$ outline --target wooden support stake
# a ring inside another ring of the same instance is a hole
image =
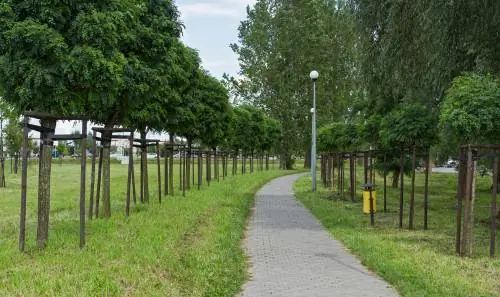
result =
[[[169,161],[170,162],[169,169],[169,179],[170,191],[170,195],[173,196],[174,194],[174,155],[174,151],[172,147],[169,151],[170,156]]]
[[[86,147],[87,121],[82,119],[82,137],[80,141],[81,149],[81,165],[80,188],[80,248],[83,248],[85,245],[85,209],[86,205],[85,201],[86,195],[85,196],[86,184]]]
[[[461,256],[461,249],[462,215],[463,203],[465,192],[465,187],[467,170],[467,166],[465,150],[461,147],[459,155],[459,163],[458,184],[457,191],[456,198],[457,196],[456,209],[456,253]]]
[[[399,228],[401,229],[403,228],[403,224],[404,196],[404,153],[405,155],[404,149],[401,150],[400,161],[400,198],[399,205]]]
[[[474,192],[473,186],[474,178],[474,165],[472,149],[469,144],[467,151],[467,172],[466,179],[465,198],[464,213],[462,233],[461,250],[461,256],[471,257],[472,253],[472,241],[473,213],[473,202]]]
[[[127,177],[127,186],[126,203],[125,216],[129,216],[130,212],[131,194],[132,172],[133,174],[133,133],[131,133],[129,140],[129,147],[128,152],[129,156]]]
[[[161,167],[160,154],[160,150],[159,143],[156,143],[157,165],[157,174],[158,192],[158,198],[160,204],[161,202]]]
[[[493,184],[491,202],[491,219],[490,242],[490,256],[492,259],[495,255],[496,233],[497,200],[498,182],[498,167],[499,159],[498,154],[495,150],[495,155],[493,165]]]
[[[427,149],[427,154],[425,162],[425,172],[424,193],[424,230],[428,230],[428,220],[429,200],[428,194],[429,192],[429,176],[431,168],[430,167],[430,148]]]
[[[19,244],[19,250],[23,253],[25,249],[26,217],[27,192],[27,180],[28,148],[28,139],[29,129],[27,125],[29,121],[28,117],[25,116],[23,120],[24,124],[23,130],[22,151],[22,166],[21,189],[21,194],[20,217]]]
[[[99,149],[98,171],[97,183],[96,196],[95,215],[96,218],[100,217],[99,216],[99,206],[100,202],[101,186],[102,169],[103,157],[103,148],[102,145]]]
[[[384,160],[383,185],[383,196],[384,212],[387,212],[387,173],[388,175],[387,168],[387,155],[385,152],[384,156]]]
[[[410,198],[409,205],[410,203],[409,212],[409,228],[410,230],[414,229],[414,222],[415,202],[415,181],[416,169],[415,171],[416,163],[416,149],[417,148],[413,147],[412,152],[412,158],[411,179],[411,185]]]
[[[92,158],[91,179],[90,189],[89,210],[89,219],[92,219],[94,211],[93,206],[94,208],[94,195],[95,177],[96,171],[95,173],[96,157],[97,148],[96,141],[96,131],[93,131],[92,142]],[[86,154],[81,156],[86,158]]]

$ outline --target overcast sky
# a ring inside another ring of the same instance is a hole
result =
[[[238,34],[237,29],[241,21],[246,18],[246,6],[254,4],[255,0],[178,0],[177,4],[180,11],[182,20],[186,27],[183,36],[183,41],[191,47],[198,49],[203,62],[203,66],[215,76],[220,77],[226,72],[235,77],[238,73],[239,69],[237,57],[229,47],[229,43],[236,43]]]
[[[213,75],[220,78],[224,72],[234,76],[238,75],[239,68],[238,64],[237,57],[229,47],[229,43],[236,43],[238,34],[237,29],[241,21],[245,19],[246,15],[246,7],[255,3],[255,0],[177,0],[176,2],[181,14],[181,18],[185,28],[182,39],[185,44],[198,50],[201,58],[203,67]],[[67,134],[76,129],[80,129],[81,125],[67,122],[59,122],[56,128],[56,133],[61,134]],[[148,135],[151,137],[165,139],[166,135]]]

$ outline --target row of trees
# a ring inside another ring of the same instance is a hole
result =
[[[54,5],[53,1],[27,1],[3,2],[0,7],[0,84],[3,102],[10,106],[18,118],[23,111],[41,112],[64,116],[86,116],[90,121],[108,128],[125,127],[137,130],[144,141],[149,131],[168,132],[173,140],[175,134],[186,139],[190,149],[193,142],[209,148],[223,147],[240,148],[244,150],[269,150],[272,145],[266,137],[272,137],[277,125],[261,112],[247,107],[235,108],[234,117],[227,90],[222,83],[202,68],[197,51],[184,45],[180,39],[183,27],[179,19],[179,13],[173,1],[167,0],[146,1],[136,0],[70,1]],[[103,180],[103,205],[110,206],[110,170],[109,163],[111,131],[105,131],[102,136]],[[50,171],[53,131],[44,136],[50,141],[42,141],[41,146],[40,186],[50,184]],[[39,191],[39,215],[48,218],[49,202],[49,191]],[[41,127],[54,131],[56,120],[49,118],[40,120]],[[39,246],[43,247],[48,233],[40,230],[37,238]],[[248,134],[244,126],[252,125],[253,130],[264,134]],[[104,217],[110,216],[109,207],[105,207]],[[48,221],[43,223],[42,228],[48,228]],[[248,138],[240,138],[244,131]]]
[[[498,34],[500,3],[496,1],[473,2],[464,0],[443,2],[423,1],[317,0],[302,2],[293,2],[278,0],[258,0],[254,6],[247,9],[247,18],[241,22],[239,29],[239,44],[233,44],[232,48],[239,57],[243,79],[225,76],[239,100],[247,101],[263,107],[283,123],[281,151],[284,155],[299,150],[309,156],[310,123],[308,116],[312,95],[308,74],[313,68],[319,71],[317,100],[318,126],[328,125],[333,122],[364,125],[365,137],[357,143],[362,148],[388,146],[395,149],[403,146],[432,147],[433,155],[440,155],[441,161],[457,156],[459,143],[483,141],[495,142],[500,134],[491,120],[496,108],[493,98],[498,98],[495,87],[500,70],[500,38]],[[486,104],[487,97],[493,100]],[[402,126],[393,126],[398,121]]]

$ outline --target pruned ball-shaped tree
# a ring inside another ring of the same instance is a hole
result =
[[[232,110],[229,100],[228,91],[221,82],[207,72],[202,70],[201,71],[199,84],[197,88],[199,99],[200,108],[198,111],[197,117],[199,128],[199,138],[203,144],[213,149],[214,149],[223,144],[227,136],[229,124],[231,118]]]
[[[323,152],[341,152],[345,151],[354,150],[358,148],[359,142],[359,136],[356,127],[353,123],[339,122],[335,122],[326,125],[318,129],[318,151]]]
[[[151,1],[147,2],[134,0],[73,1],[57,2],[44,0],[36,1],[21,0],[17,1],[3,1],[0,6],[0,83],[4,100],[21,111],[39,111],[63,116],[76,115],[85,115],[95,122],[111,127],[122,124],[126,116],[145,100],[149,100],[168,83],[170,61],[168,53],[174,39],[179,37],[181,28],[176,7],[172,1]],[[48,217],[50,201],[50,169],[52,148],[51,133],[46,134],[41,147],[41,161],[39,187],[39,208],[44,214],[44,225],[48,227]],[[103,161],[108,161],[103,170],[105,215],[109,217],[109,146],[105,146]],[[54,119],[44,120],[40,121],[42,127],[53,130],[56,124]],[[43,247],[47,239],[38,237],[39,246]]]
[[[481,142],[492,143],[497,143],[500,139],[500,81],[492,76],[469,73],[454,79],[451,87],[447,90],[445,99],[441,106],[440,122],[441,134],[449,137],[451,142],[457,144],[473,144]],[[497,216],[500,219],[500,210]],[[500,177],[497,183],[500,184]]]
[[[381,123],[380,138],[382,146],[387,149],[420,148],[428,148],[437,141],[438,129],[438,118],[436,113],[432,110],[423,105],[417,104],[403,104],[393,110],[387,115],[383,119]]]
[[[445,99],[442,104],[440,118],[440,127],[443,133],[453,136],[460,143],[474,143],[480,141],[496,141],[500,140],[500,81],[489,75],[467,74],[454,79],[451,87],[447,90]]]

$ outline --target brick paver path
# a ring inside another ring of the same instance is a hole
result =
[[[292,184],[300,175],[294,175],[279,178],[265,185],[257,194],[254,214],[250,222],[246,246],[250,259],[250,279],[239,296],[244,297],[312,297],[316,296],[355,297],[394,297],[399,295],[389,285],[362,266],[356,258],[347,252],[339,242],[332,238],[329,234],[303,205],[294,198],[292,192]]]

